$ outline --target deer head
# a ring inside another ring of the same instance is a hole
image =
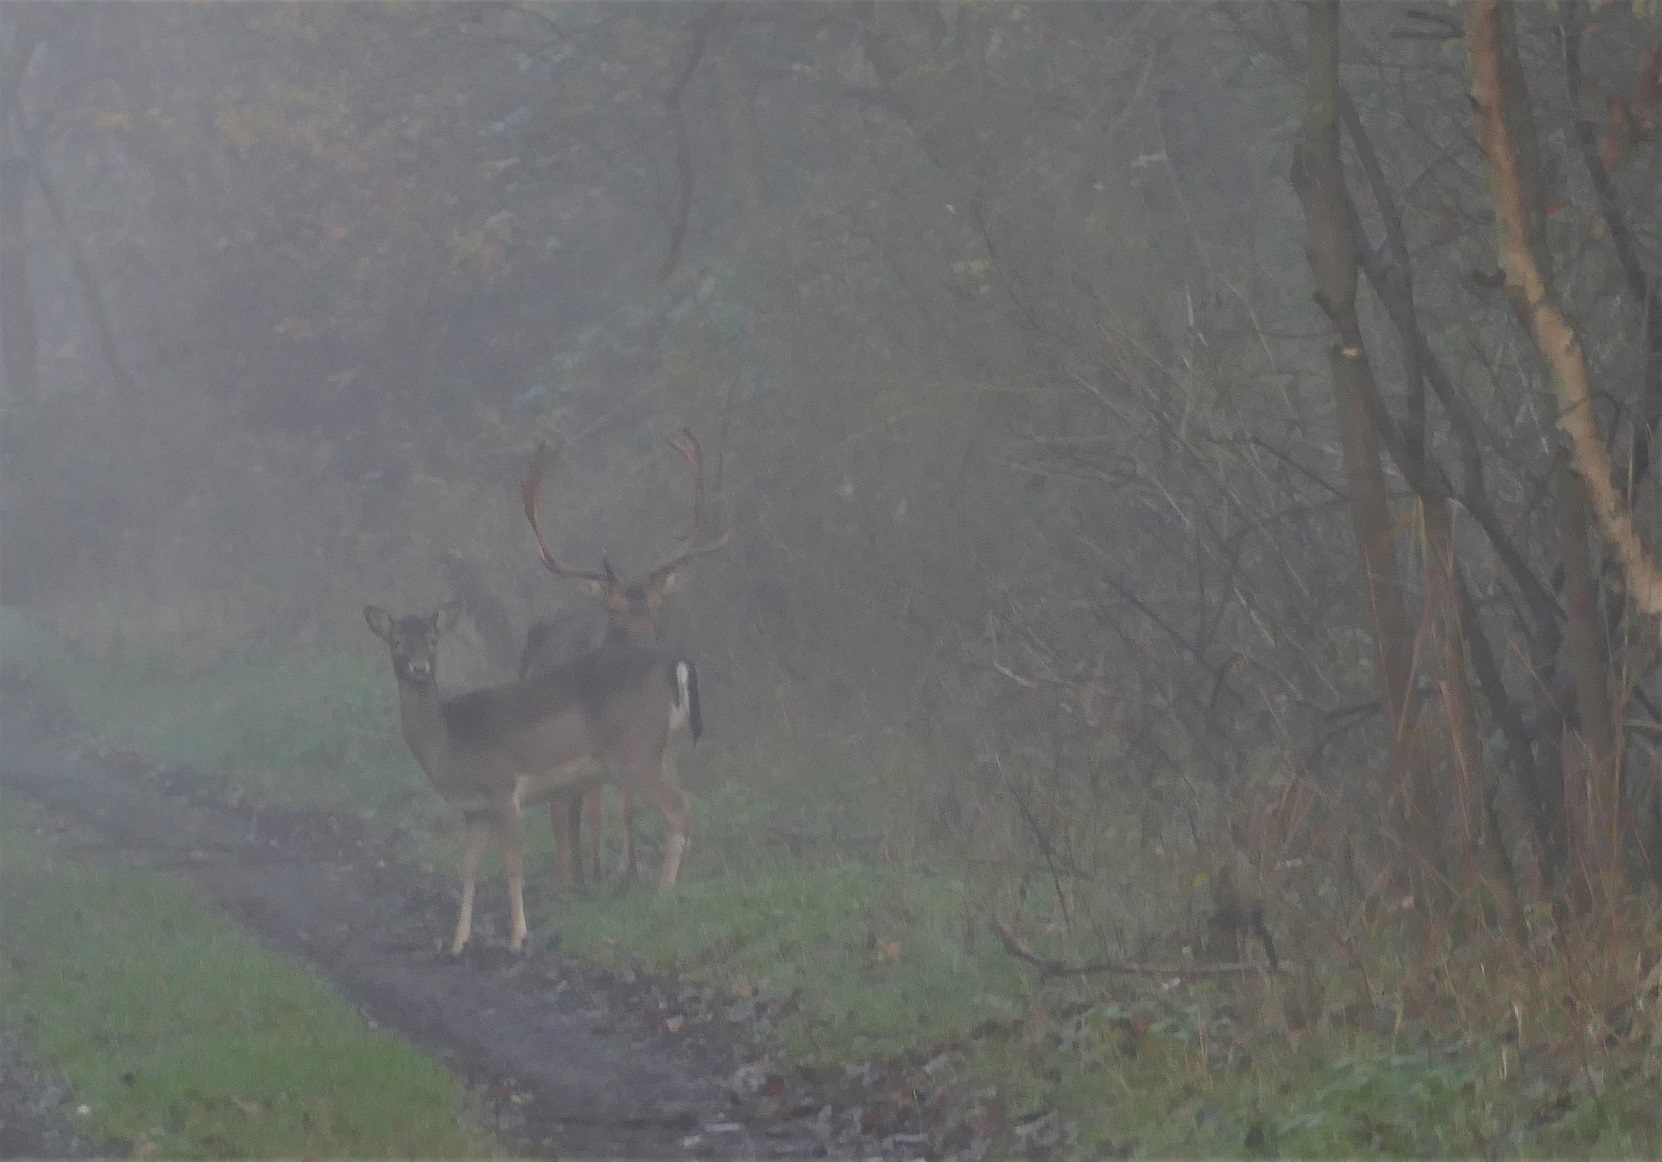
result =
[[[543,478],[554,455],[546,443],[539,443],[522,489],[526,515],[533,528],[544,565],[551,573],[576,581],[579,595],[606,603],[611,633],[637,639],[656,637],[663,600],[687,574],[692,561],[726,547],[730,532],[710,540],[705,529],[703,472],[700,447],[690,429],[684,429],[668,443],[686,459],[692,474],[693,492],[692,528],[685,538],[687,546],[670,554],[644,574],[633,578],[620,577],[604,556],[599,571],[575,569],[560,562],[554,555],[540,520],[539,501]]]

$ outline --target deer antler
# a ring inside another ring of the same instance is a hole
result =
[[[605,586],[613,580],[609,565],[605,573],[579,570],[567,567],[558,562],[553,553],[540,521],[539,512],[539,499],[543,477],[554,455],[545,441],[539,443],[522,488],[525,512],[533,528],[544,565],[551,572],[557,575],[581,579]]]
[[[672,555],[661,562],[647,575],[646,583],[650,585],[663,580],[666,576],[692,559],[715,552],[725,547],[730,537],[730,529],[712,541],[702,542],[705,535],[704,514],[704,491],[701,449],[690,428],[683,428],[680,434],[667,442],[687,460],[693,479],[693,523],[689,536],[692,546]]]

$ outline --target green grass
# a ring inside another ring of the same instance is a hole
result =
[[[903,1053],[967,1029],[990,1014],[1018,1010],[1023,989],[1020,974],[1008,958],[994,959],[965,950],[963,887],[949,878],[851,866],[782,868],[747,880],[736,877],[690,880],[672,894],[639,891],[625,898],[558,900],[546,909],[543,923],[560,934],[562,948],[592,961],[613,966],[637,965],[784,1006],[787,1016],[779,1027],[786,1047],[798,1061],[833,1064]]]
[[[773,866],[690,881],[674,893],[556,901],[540,917],[566,952],[609,967],[634,967],[780,1005],[766,1036],[787,1061],[829,1068],[898,1059],[917,1065],[948,1048],[957,1054],[927,1080],[965,1102],[973,1094],[997,1112],[990,1122],[1005,1129],[1052,1111],[1077,1134],[1068,1157],[1130,1150],[1152,1156],[1329,1156],[1540,1152],[1655,1157],[1662,1138],[1658,1066],[1610,1068],[1600,1100],[1583,1093],[1561,1110],[1565,1084],[1559,1071],[1522,1070],[1503,1044],[1420,1046],[1425,1028],[1393,1036],[1329,1020],[1293,1039],[1263,1014],[1262,984],[1199,984],[1165,994],[1154,983],[1105,977],[1041,982],[1019,967],[973,921],[984,914],[973,892],[950,877],[915,869],[844,866]]]
[[[903,793],[927,758],[893,737],[819,741],[809,746],[746,739],[744,752],[703,747],[683,769],[697,795],[684,883],[669,896],[642,889],[550,898],[547,827],[530,825],[534,936],[557,936],[562,950],[602,966],[635,966],[757,1000],[774,1014],[764,1025],[743,1021],[734,1032],[764,1037],[782,1059],[829,1069],[885,1060],[919,1063],[952,1048],[926,1085],[950,1091],[943,1105],[1005,1130],[1052,1110],[1069,1129],[1063,1156],[1126,1150],[1158,1155],[1553,1154],[1662,1156],[1662,1021],[1650,1039],[1581,1066],[1562,1048],[1584,1034],[1571,1023],[1551,1038],[1539,1032],[1544,1015],[1528,1013],[1536,1044],[1526,1057],[1503,1039],[1505,1028],[1477,1032],[1437,1013],[1387,1029],[1346,1014],[1392,1003],[1389,947],[1374,949],[1365,978],[1348,965],[1321,964],[1301,1020],[1287,1020],[1292,980],[1220,982],[1165,990],[1156,981],[1103,977],[1039,980],[987,934],[1000,885],[973,881],[914,851]],[[393,682],[374,643],[333,656],[239,658],[205,674],[113,674],[5,628],[3,644],[56,674],[85,718],[168,761],[192,763],[290,801],[371,809],[388,822],[444,814],[398,740]],[[1072,909],[1103,931],[1168,928],[1189,877],[1143,858],[1129,841],[1124,881],[1080,890]],[[453,827],[421,838],[418,857],[451,868],[459,844]],[[1041,891],[1027,905],[1031,931],[1057,930]],[[654,872],[656,817],[643,809],[646,876]]]
[[[158,761],[218,773],[275,802],[337,808],[355,807],[391,817],[437,801],[412,763],[398,734],[396,695],[384,653],[364,631],[365,649],[333,653],[246,651],[209,668],[176,670],[151,657],[119,666],[69,654],[33,624],[8,609],[0,617],[0,660],[45,674],[65,689],[77,711],[105,737],[137,747]]]
[[[10,804],[0,804],[0,903],[3,907],[5,954],[0,960],[0,1024],[19,1033],[34,1058],[65,1073],[86,1111],[75,1128],[126,1153],[189,1157],[268,1156],[478,1156],[499,1151],[469,1112],[469,1095],[438,1066],[389,1036],[368,1029],[353,1011],[310,975],[261,949],[182,886],[164,875],[89,865],[64,857],[28,831],[25,818]]]

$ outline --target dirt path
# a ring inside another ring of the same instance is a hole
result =
[[[436,947],[454,920],[455,878],[426,874],[396,861],[392,844],[349,816],[257,806],[206,777],[74,753],[70,743],[26,729],[11,715],[1,717],[0,783],[41,808],[64,848],[93,858],[126,860],[178,874],[268,945],[330,980],[365,1016],[445,1063],[487,1098],[504,1139],[530,1154],[659,1158],[916,1157],[923,1153],[921,1134],[899,1133],[880,1140],[862,1132],[858,1101],[836,1100],[748,1064],[720,1035],[720,1007],[646,983],[577,970],[543,949],[510,958],[498,928],[505,920],[485,897],[474,940],[486,951],[455,960]]]
[[[96,1146],[74,1130],[72,1111],[74,1105],[70,1089],[61,1079],[36,1071],[5,1030],[0,1030],[0,1158],[92,1159],[100,1156]]]

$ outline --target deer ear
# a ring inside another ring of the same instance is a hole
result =
[[[431,622],[435,631],[440,634],[445,634],[453,630],[459,622],[465,608],[465,603],[463,599],[457,598],[440,607],[432,616]]]
[[[392,617],[383,609],[372,604],[365,606],[364,615],[369,628],[379,637],[390,642],[393,628]]]
[[[580,596],[593,600],[605,599],[609,592],[607,586],[599,581],[584,578],[577,581],[577,590]]]
[[[683,566],[672,570],[663,577],[654,588],[660,599],[670,593],[678,587],[684,574],[688,572],[687,567]]]

